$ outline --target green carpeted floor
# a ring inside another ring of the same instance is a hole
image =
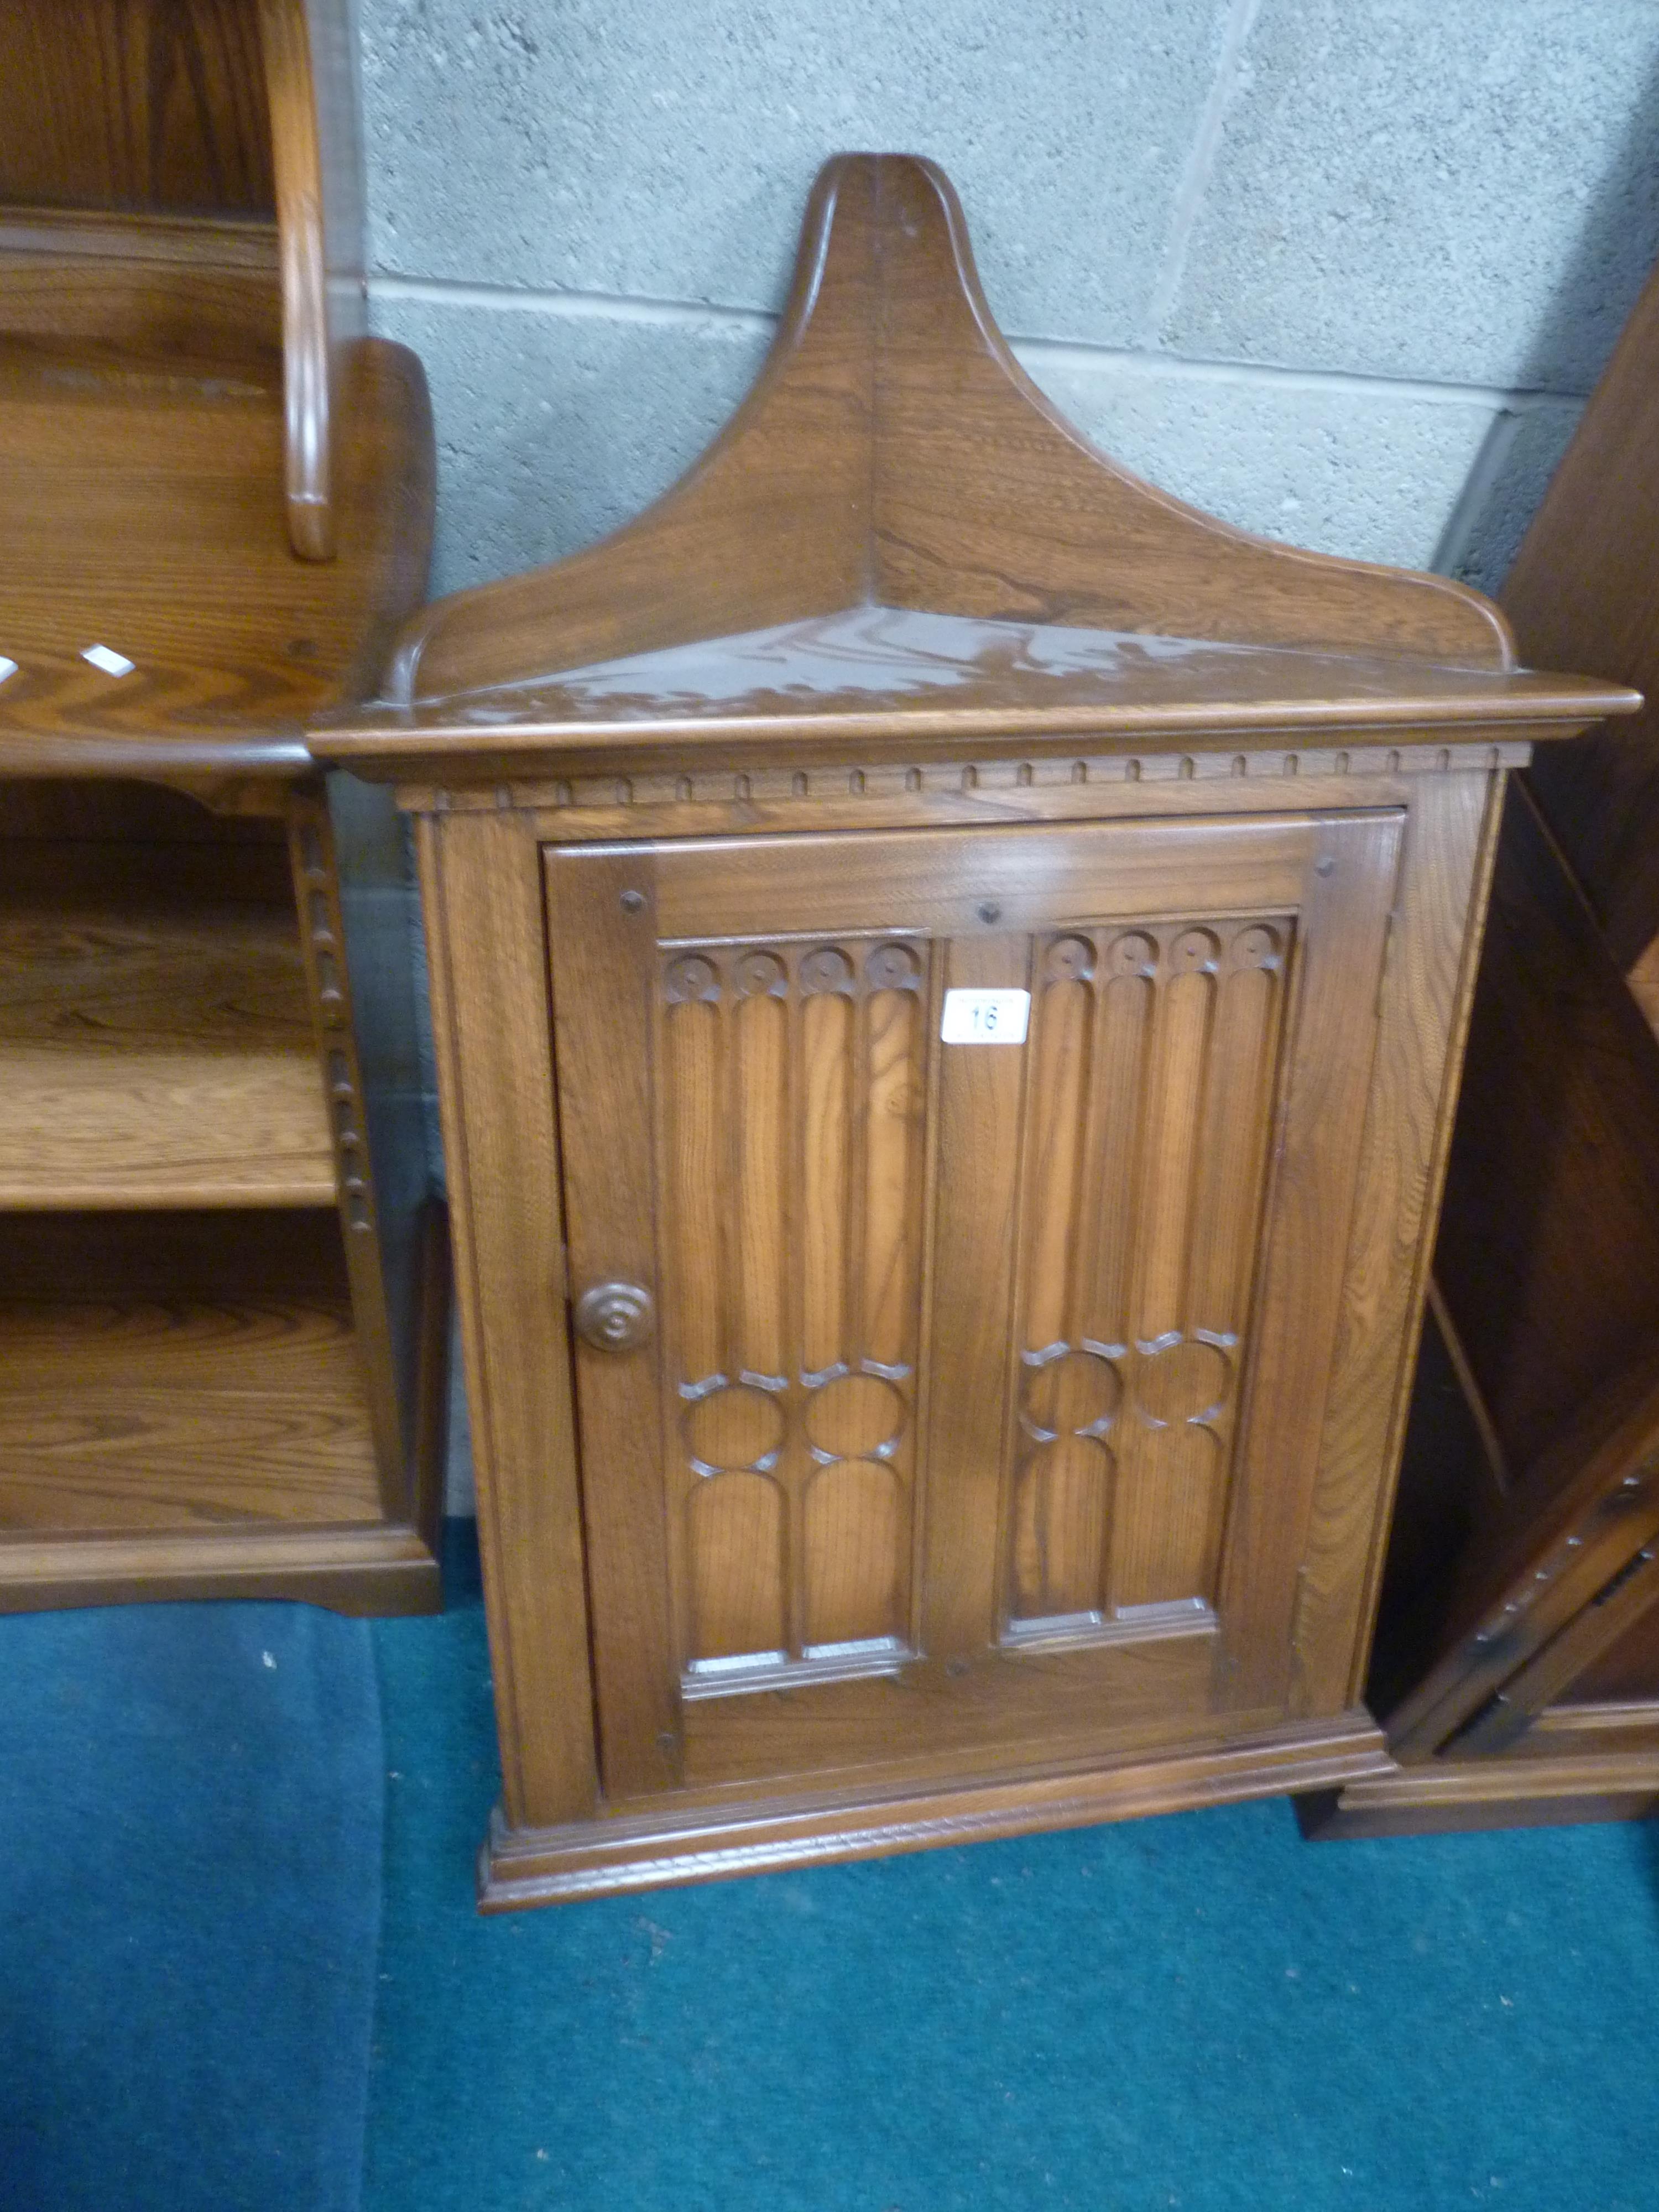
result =
[[[364,2201],[368,2212],[1031,2212],[1426,2211],[1480,2204],[1516,2212],[1652,2212],[1659,2204],[1659,1830],[1620,1826],[1345,1846],[1304,1845],[1287,1805],[1273,1803],[482,1920],[472,1912],[471,1860],[496,1785],[482,1611],[459,1577],[445,1618],[377,1626],[389,1771],[385,1904]]]

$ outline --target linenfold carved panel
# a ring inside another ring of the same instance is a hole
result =
[[[660,1129],[670,1297],[666,1334],[672,1551],[687,1691],[732,1688],[758,1670],[862,1671],[902,1651],[908,1636],[921,1263],[927,947],[910,941],[848,941],[672,950],[662,963]]]
[[[911,1647],[913,1530],[929,1471],[918,1462],[927,1124],[934,1052],[927,1017],[930,947],[916,939],[673,947],[662,955],[660,1130],[670,1292],[666,1321],[671,1543],[686,1689],[694,1695],[894,1663]],[[1035,939],[1019,1214],[1020,1322],[1014,1353],[1003,1617],[1012,1643],[1060,1634],[1170,1632],[1205,1617],[1214,1595],[1273,1118],[1291,921],[1281,918],[1073,929]]]
[[[1024,1202],[1024,1271],[1006,1606],[1012,1638],[1115,1622],[1172,1625],[1213,1597],[1274,1100],[1290,921],[1285,919],[1065,932],[1036,945]]]

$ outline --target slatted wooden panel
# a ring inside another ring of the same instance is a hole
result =
[[[663,1378],[674,1469],[672,1508],[681,1643],[690,1682],[727,1680],[738,1657],[868,1658],[872,1644],[896,1648],[908,1633],[921,1260],[928,959],[926,944],[852,938],[833,943],[675,948],[661,962],[659,1113],[666,1201],[671,1344]]]
[[[1291,921],[1281,919],[1059,933],[1037,947],[1024,1198],[1026,1267],[1008,1612],[1014,1624],[1104,1616],[1213,1596],[1269,1130]]]

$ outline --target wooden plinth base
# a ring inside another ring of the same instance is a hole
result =
[[[1659,1753],[1450,1761],[1398,1767],[1297,1798],[1297,1811],[1304,1835],[1310,1840],[1342,1840],[1643,1818],[1659,1810]]]
[[[395,1615],[438,1612],[442,1603],[441,1572],[434,1550],[413,1528],[374,1524],[357,1528],[274,1530],[108,1538],[32,1539],[0,1545],[0,1613],[133,1602],[226,1598],[308,1601],[349,1615]]]
[[[1339,1784],[1388,1768],[1379,1731],[1363,1709],[1237,1742],[1189,1747],[1158,1756],[1079,1769],[1025,1771],[976,1785],[781,1797],[735,1813],[729,1807],[603,1818],[542,1830],[511,1829],[497,1811],[478,1864],[480,1909],[491,1911],[1094,1824]]]

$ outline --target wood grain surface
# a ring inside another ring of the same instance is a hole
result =
[[[565,668],[869,605],[974,617],[1255,644],[1385,651],[1499,671],[1512,665],[1506,626],[1488,601],[1446,580],[1336,561],[1248,537],[1124,473],[1065,422],[1015,363],[983,301],[955,191],[933,164],[900,156],[847,155],[825,165],[808,206],[793,292],[774,349],[747,403],[680,484],[629,529],[558,568],[454,596],[411,625],[401,643],[397,697],[426,702]]]
[[[103,855],[99,845],[51,846],[47,878],[26,884],[21,865],[0,885],[0,1207],[331,1205],[335,1190],[334,1151],[318,1066],[297,921],[290,897],[267,904],[212,896],[224,871],[210,848],[205,886],[190,881],[200,847],[136,848],[149,880],[112,884]]]
[[[94,1214],[0,1218],[4,1288],[0,1294],[0,1527],[6,1540],[55,1534],[191,1531],[276,1522],[321,1526],[380,1520],[380,1502],[364,1376],[356,1345],[338,1237],[331,1211],[283,1216],[162,1214],[129,1218],[117,1227]]]
[[[441,603],[404,629],[385,700],[314,732],[317,753],[398,785],[419,823],[473,1407],[505,1784],[484,1901],[518,1903],[969,1838],[1379,1772],[1377,1735],[1356,1716],[1503,778],[1532,744],[1638,704],[1620,686],[1516,670],[1503,617],[1461,587],[1262,544],[1164,498],[1090,450],[1026,384],[988,320],[949,185],[926,162],[848,156],[819,179],[783,328],[752,396],[686,479],[635,525],[566,563]],[[973,1031],[987,992],[1030,1026]]]
[[[270,212],[274,204],[270,125],[256,17],[245,0],[12,0],[0,15],[0,200],[88,207],[191,212]]]
[[[1284,1708],[1293,1597],[1361,1124],[1401,817],[1382,815],[553,849],[546,861],[572,1294],[611,1279],[640,1285],[660,1316],[649,1343],[576,1350],[586,1543],[605,1790],[627,1800],[677,1783],[681,1732],[688,1784],[1071,1738],[1087,1725],[1103,1744],[1235,1711],[1247,1727]],[[1036,990],[1026,1046],[939,1047],[941,991]]]
[[[356,1054],[337,867],[303,729],[308,717],[368,689],[392,634],[423,592],[433,490],[430,415],[414,357],[363,337],[353,27],[337,0],[21,0],[0,19],[0,1607],[216,1595],[304,1597],[356,1610],[434,1602],[447,1291],[430,1217],[400,1175],[386,1236],[369,1152],[379,1111]]]

